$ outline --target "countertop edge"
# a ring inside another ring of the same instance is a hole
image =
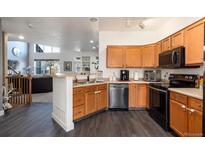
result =
[[[203,100],[203,92],[196,88],[188,88],[184,89],[180,88],[169,88],[169,91],[176,92],[187,96],[195,98],[201,100]],[[192,93],[190,92],[190,90],[194,90],[196,92]]]

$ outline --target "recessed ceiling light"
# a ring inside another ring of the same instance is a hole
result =
[[[90,40],[90,43],[94,43],[94,41],[92,40]]]
[[[96,49],[95,45],[94,47],[93,45],[92,49]]]
[[[99,19],[92,17],[94,18],[90,18],[90,21],[93,22],[97,22],[98,20]]]
[[[23,35],[19,35],[18,39],[19,38],[21,40],[25,39],[24,38],[24,36]]]

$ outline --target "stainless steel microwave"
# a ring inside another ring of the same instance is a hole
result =
[[[159,54],[159,66],[162,68],[181,68],[185,67],[185,48],[183,47],[177,47],[179,48],[171,49],[173,50],[163,52]]]

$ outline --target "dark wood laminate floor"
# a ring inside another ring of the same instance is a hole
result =
[[[11,110],[4,116],[0,117],[0,136],[9,137],[34,137],[32,136],[41,137],[45,136],[52,137],[70,137],[107,137],[148,137],[146,136],[155,137],[163,137],[172,136],[170,133],[166,132],[156,123],[151,119],[146,111],[107,111],[100,113],[82,121],[75,123],[75,129],[67,133],[57,124],[52,120],[51,116],[52,108],[52,104],[44,103],[36,103],[29,106],[19,107]]]

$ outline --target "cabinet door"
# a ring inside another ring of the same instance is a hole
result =
[[[92,92],[87,92],[85,95],[85,111],[86,115],[91,113],[96,112],[97,108],[96,103],[96,96],[95,91],[90,91]]]
[[[171,49],[171,40],[169,36],[167,39],[166,37],[163,41],[162,39],[162,52],[167,51]]]
[[[186,51],[185,57],[185,61],[186,65],[199,65],[203,63],[203,56],[204,38],[204,21],[200,21],[190,26],[185,29],[185,49],[186,47],[185,53]]]
[[[136,88],[137,85],[135,83],[131,83],[130,85],[129,83],[129,107],[132,108],[136,108],[137,106],[137,98],[138,94]]]
[[[154,45],[147,45],[142,48],[142,53],[143,57],[142,55],[143,59],[143,67],[154,67],[154,60],[155,56],[154,53],[155,49],[154,51]]]
[[[186,106],[177,102],[173,100],[170,100],[170,126],[178,135],[183,136],[187,136],[187,113]]]
[[[159,42],[155,44],[155,67],[158,67],[159,65],[159,55],[161,52],[161,42]]]
[[[172,49],[182,46],[184,46],[184,30],[183,30],[181,31],[180,31],[176,33],[171,36],[171,47]]]
[[[85,101],[85,98],[83,93],[76,93],[78,94],[73,94],[73,107],[78,107],[76,106],[84,105]]]
[[[148,100],[148,98],[147,95],[148,97],[147,93],[148,95],[147,90],[147,85],[143,84],[138,84],[136,85],[137,97],[137,107],[140,108],[146,108],[147,106]]]
[[[126,47],[125,50],[125,63],[127,68],[131,68],[140,67],[142,66],[142,60],[141,47]]]
[[[202,136],[202,113],[201,111],[193,110],[195,109],[190,109],[188,112],[188,136]]]
[[[107,49],[107,67],[112,68],[120,68],[124,67],[124,61],[123,57],[124,49],[122,46],[108,46]]]
[[[101,90],[97,95],[96,104],[97,102],[97,110],[101,110],[107,108],[107,90]]]

